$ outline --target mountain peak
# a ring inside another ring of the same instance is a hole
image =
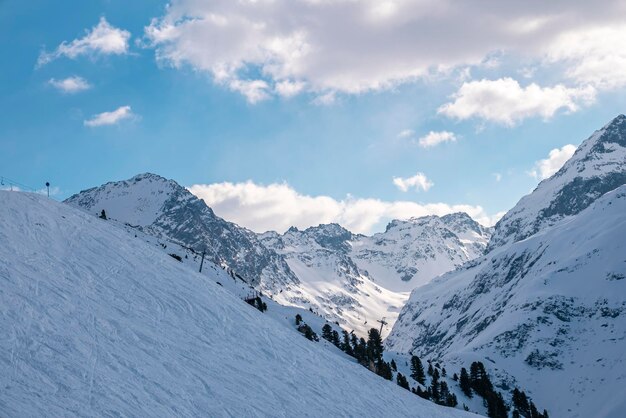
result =
[[[577,214],[606,193],[626,183],[626,116],[619,115],[601,129],[597,131],[582,143],[573,155],[556,174],[542,181],[532,193],[522,198],[496,225],[494,233],[487,249],[488,251],[505,244],[522,240],[566,217]]]

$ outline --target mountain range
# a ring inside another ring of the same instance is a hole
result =
[[[203,201],[175,182],[148,172],[124,181],[112,182],[77,193],[65,202],[97,216],[103,209],[107,216],[151,235],[165,238],[201,253],[205,252],[209,260],[231,270],[244,280],[283,304],[311,309],[351,330],[363,335],[381,319],[391,326],[408,297],[409,291],[481,254],[484,250],[491,234],[491,229],[483,227],[464,213],[391,221],[384,232],[369,236],[354,234],[336,224],[321,225],[301,231],[293,227],[283,234],[272,232],[258,234],[218,217]],[[384,335],[391,328],[383,328]]]
[[[386,341],[387,348],[394,351],[417,354],[453,364],[482,359],[492,375],[498,376],[498,386],[507,391],[516,386],[531,388],[530,394],[556,417],[620,417],[626,410],[626,356],[626,167],[626,117],[620,115],[581,144],[571,159],[553,176],[541,182],[533,192],[526,196],[497,223],[485,254],[413,291]]]

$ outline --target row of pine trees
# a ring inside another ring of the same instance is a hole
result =
[[[392,380],[396,371],[396,381],[399,386],[423,398],[444,406],[455,407],[459,404],[456,395],[451,392],[446,381],[442,379],[448,375],[445,367],[441,368],[438,362],[433,365],[429,360],[427,370],[418,356],[412,356],[410,362],[410,377],[420,384],[411,389],[408,378],[398,371],[394,359],[387,363],[383,358],[384,348],[382,338],[378,329],[371,327],[366,340],[344,330],[340,333],[332,328],[329,324],[325,324],[322,329],[322,338],[328,341],[347,354],[355,358],[357,362],[387,380]],[[509,418],[509,411],[512,411],[512,418],[549,418],[547,410],[540,414],[537,408],[524,392],[516,388],[512,391],[512,403],[511,408],[507,405],[501,393],[495,390],[482,362],[472,362],[469,373],[465,367],[461,368],[459,376],[454,372],[453,381],[458,383],[460,390],[470,399],[476,396],[482,397],[489,418]],[[310,327],[303,322],[302,317],[298,314],[296,318],[296,327],[309,339],[317,341],[320,340]],[[426,373],[430,378],[430,385],[426,386]],[[467,406],[463,405],[464,409],[468,410]]]

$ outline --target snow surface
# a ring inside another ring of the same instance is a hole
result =
[[[147,172],[125,181],[113,182],[74,195],[66,202],[95,216],[104,208],[110,218],[136,227],[140,231],[198,250],[206,248],[209,259],[224,267],[284,305],[313,310],[328,319],[363,336],[383,318],[387,323],[381,334],[387,335],[412,289],[427,282],[437,275],[453,269],[483,252],[492,231],[482,227],[465,214],[460,213],[439,217],[425,217],[390,223],[386,232],[369,237],[353,234],[336,224],[321,225],[301,231],[293,228],[282,235],[272,232],[259,235],[217,217],[205,203],[174,182]]]
[[[583,142],[572,156],[556,174],[542,181],[532,193],[524,197],[497,223],[487,251],[524,239],[539,231],[581,211],[603,194],[626,182],[626,116],[620,115]]]
[[[546,408],[552,417],[609,417],[626,416],[625,391],[626,375],[626,204],[626,185],[603,196],[586,209],[527,239],[505,247],[497,248],[482,258],[469,263],[463,268],[440,277],[412,294],[386,343],[388,349],[405,353],[411,351],[427,356],[446,360],[447,364],[466,365],[475,360],[482,360],[500,384],[519,387],[529,393],[540,408]]]
[[[154,244],[115,225],[38,195],[0,191],[0,332],[4,337],[0,341],[0,409],[5,416],[290,416],[365,416],[462,417],[470,414],[430,403],[371,373],[364,368],[306,339],[290,328],[246,304],[222,286],[191,269],[185,261],[179,263]],[[219,268],[210,268],[225,282],[229,279]]]

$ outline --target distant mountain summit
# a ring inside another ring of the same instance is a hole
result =
[[[597,131],[580,145],[574,154],[555,175],[542,181],[532,193],[524,197],[497,223],[487,251],[514,242],[522,240],[553,224],[566,217],[577,214],[602,195],[626,183],[626,116],[619,115],[604,127]]]
[[[144,173],[125,181],[111,182],[79,193],[68,198],[65,202],[94,214],[104,209],[108,217],[127,223],[157,237],[163,237],[193,249],[200,253],[205,250],[208,258],[217,264],[230,268],[251,284],[267,290],[280,289],[289,285],[298,283],[298,279],[280,256],[264,247],[259,241],[255,233],[224,220],[216,215],[203,201],[175,182],[152,173]]]

